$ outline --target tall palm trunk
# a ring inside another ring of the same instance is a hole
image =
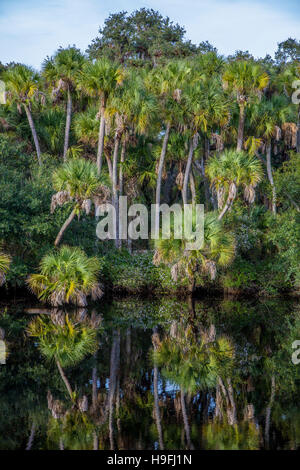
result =
[[[181,407],[184,424],[185,434],[186,436],[187,446],[189,450],[193,450],[195,448],[194,447],[191,441],[190,432],[190,427],[189,423],[188,418],[186,407],[185,398],[185,393],[182,387],[181,387],[180,391]]]
[[[118,249],[120,247],[119,232],[119,205],[118,182],[118,154],[120,141],[120,137],[118,133],[118,131],[115,136],[114,150],[113,157],[113,168],[112,173],[113,181],[112,179],[113,195],[113,201],[115,209],[116,219],[116,234],[115,245]]]
[[[125,159],[126,147],[126,143],[125,138],[122,143],[120,160],[119,177],[119,195],[122,196],[123,196],[124,187],[124,183],[123,166]],[[122,216],[119,221],[119,234],[122,234],[123,229],[122,224]],[[120,238],[119,242],[120,248],[122,245],[122,241]]]
[[[104,146],[105,125],[105,100],[102,100],[101,106],[100,109],[100,118],[99,131],[98,138],[97,159],[97,166],[99,175],[101,174],[102,166],[102,158]]]
[[[189,181],[190,187],[192,198],[192,203],[194,207],[196,203],[196,189],[194,176],[192,170],[190,173]]]
[[[60,363],[58,359],[56,359],[56,363],[61,376],[63,380],[68,392],[71,399],[73,402],[73,394],[71,386],[68,380]]]
[[[120,348],[120,331],[114,331],[113,336],[113,340],[111,353],[110,366],[109,393],[109,430],[110,446],[110,450],[115,450],[114,435],[114,427],[113,423],[114,411],[114,405],[116,392],[117,380],[117,375],[119,366]]]
[[[34,123],[30,110],[28,106],[24,104],[24,107],[27,117],[31,130],[34,141],[35,146],[38,160],[38,162],[40,166],[42,165],[40,148],[39,143],[38,137],[36,131]]]
[[[65,231],[68,227],[74,218],[76,214],[76,209],[74,208],[69,216],[66,220],[59,232],[54,243],[55,246],[58,246],[62,238]]]
[[[31,450],[34,439],[36,426],[35,425],[34,421],[32,424],[30,435],[27,443],[26,450]]]
[[[194,150],[197,145],[198,138],[198,134],[194,135],[190,142],[190,145],[188,157],[186,167],[184,178],[183,188],[182,193],[183,200],[183,204],[187,204],[188,202],[188,185],[193,156],[193,154]]]
[[[162,175],[164,162],[166,154],[168,141],[170,132],[171,124],[172,123],[168,122],[167,125],[162,147],[160,157],[158,171],[156,190],[156,201],[155,224],[155,237],[158,238],[159,232],[159,216],[160,212],[159,211],[160,201],[161,189]]]
[[[227,200],[226,201],[222,210],[218,217],[218,220],[221,220],[229,209],[231,208],[233,203],[236,196],[237,190],[236,183],[234,182],[232,182],[229,187]]]
[[[271,393],[270,400],[266,409],[265,431],[265,444],[267,448],[269,447],[270,435],[270,430],[271,412],[275,396],[275,376],[273,375],[271,379]]]
[[[92,371],[92,407],[94,413],[96,411],[97,399],[97,350],[94,354],[94,359],[95,363],[93,368]]]
[[[237,146],[237,151],[241,151],[243,147],[244,130],[245,122],[245,106],[244,104],[240,104],[239,107],[239,122],[238,127]]]
[[[155,363],[154,368],[153,384],[154,398],[154,411],[157,430],[158,434],[159,444],[159,448],[160,450],[164,450],[163,434],[162,431],[161,421],[159,405],[158,383],[158,368],[156,364]],[[155,351],[157,348],[156,342],[155,342],[152,337],[152,341],[154,349]],[[157,328],[156,326],[153,330],[153,335],[157,334]]]
[[[72,98],[70,88],[68,85],[67,105],[66,124],[65,131],[64,150],[63,157],[64,161],[66,161],[68,148],[69,146],[69,139],[71,122],[72,106]]]
[[[270,184],[272,188],[272,211],[275,216],[276,212],[276,190],[273,178],[272,170],[271,157],[271,142],[268,142],[267,145],[266,150],[267,170],[268,177]]]

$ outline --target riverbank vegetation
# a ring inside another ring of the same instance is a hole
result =
[[[76,302],[101,284],[122,292],[186,292],[198,287],[236,293],[247,293],[270,296],[286,292],[299,293],[300,287],[300,107],[297,83],[300,79],[300,43],[292,38],[279,44],[275,57],[255,58],[248,52],[239,51],[225,58],[207,41],[197,46],[185,39],[183,28],[151,10],[142,9],[130,15],[123,12],[111,15],[84,54],[74,46],[59,50],[51,57],[46,58],[39,73],[26,65],[13,63],[0,66],[0,78],[6,85],[6,104],[0,105],[0,278],[8,289],[25,286],[28,279],[32,288],[45,300],[56,292],[52,286],[63,273],[47,279],[47,288],[36,284],[38,276],[47,276],[44,260],[58,261],[62,253],[57,246],[61,243],[70,256],[78,253],[78,263],[84,262],[87,271],[78,273],[71,261],[59,294]],[[156,245],[145,240],[127,240],[103,241],[96,238],[96,208],[104,202],[112,202],[118,215],[118,197],[127,195],[128,203],[142,203],[149,207],[153,203],[201,203],[205,205],[206,221],[205,241],[201,250],[186,255],[185,240],[159,240]],[[93,260],[92,272],[88,272],[88,260]]]

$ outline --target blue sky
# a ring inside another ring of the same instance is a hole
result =
[[[132,0],[0,0],[0,62],[5,63],[12,61],[26,63],[39,69],[44,57],[51,55],[60,46],[75,44],[84,51],[93,38],[97,36],[98,30],[109,13],[125,10],[130,12],[141,7],[153,8],[168,16],[174,21],[185,27],[187,37],[197,44],[204,40],[208,40],[217,47],[221,54],[231,54],[237,49],[248,50],[254,55],[260,57],[268,53],[273,54],[277,47],[277,43],[290,37],[300,38],[300,0],[157,0],[144,1]]]

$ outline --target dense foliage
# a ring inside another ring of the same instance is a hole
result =
[[[7,86],[7,101],[0,109],[0,230],[1,256],[7,264],[0,269],[2,280],[11,257],[10,270],[6,274],[7,286],[24,285],[26,278],[37,270],[41,260],[63,238],[64,244],[80,247],[87,255],[101,257],[102,281],[119,289],[132,290],[146,289],[172,290],[189,285],[191,276],[197,285],[226,289],[233,292],[245,290],[270,295],[286,290],[299,290],[300,144],[299,95],[294,83],[300,78],[298,41],[290,38],[279,44],[274,60],[269,56],[255,60],[248,52],[238,51],[231,57],[222,57],[208,41],[196,46],[184,38],[185,30],[153,10],[142,9],[129,15],[125,12],[110,15],[85,54],[74,46],[59,50],[45,60],[40,73],[24,65],[12,63],[1,67],[0,73]],[[142,202],[150,209],[151,203],[204,203],[206,211],[215,222],[214,231],[199,251],[186,256],[185,241],[173,248],[141,240],[124,242],[119,236],[119,225],[115,242],[97,240],[95,210],[103,202],[112,201],[118,214],[119,198],[126,195],[129,203]],[[180,280],[170,276],[180,266]],[[150,261],[153,255],[156,262],[156,267]],[[144,254],[141,250],[156,250]]]

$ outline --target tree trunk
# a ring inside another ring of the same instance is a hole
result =
[[[92,407],[94,413],[96,411],[97,401],[97,352],[95,352],[94,357],[95,364],[92,370]]]
[[[125,138],[122,143],[120,160],[119,177],[119,195],[122,196],[123,196],[124,187],[123,172],[123,166],[125,159],[126,145]],[[121,223],[122,219],[122,217],[119,221],[119,234],[123,234],[122,233],[123,228]],[[120,249],[122,245],[122,241],[120,238],[119,240],[119,245]]]
[[[99,176],[101,174],[102,166],[102,158],[104,146],[105,126],[105,104],[102,103],[100,109],[100,118],[99,131],[98,138],[97,159],[97,164],[98,172]]]
[[[192,203],[194,207],[196,204],[196,189],[194,176],[192,170],[190,173],[189,181],[190,187],[192,198]]]
[[[240,104],[239,107],[240,112],[239,113],[238,135],[237,138],[237,151],[241,151],[243,147],[244,130],[245,120],[245,108],[244,104]]]
[[[113,170],[112,174],[113,178],[112,182],[113,196],[113,201],[115,209],[116,217],[116,233],[115,246],[120,249],[119,238],[119,205],[118,182],[118,155],[120,140],[120,136],[116,132],[115,139],[113,158]]]
[[[26,448],[26,450],[31,450],[34,439],[35,433],[35,429],[36,427],[34,421],[31,428],[31,431]]]
[[[266,150],[267,168],[267,172],[269,181],[272,188],[272,211],[275,216],[276,214],[276,190],[273,178],[272,170],[271,157],[271,142],[268,142],[267,145]]]
[[[164,450],[163,434],[162,431],[161,421],[159,405],[158,383],[158,369],[157,365],[154,365],[153,387],[154,395],[154,408],[155,418],[158,435],[159,444],[159,448],[160,450]],[[154,350],[158,349],[154,341],[152,341],[154,349]],[[156,326],[153,330],[153,334],[157,334],[157,328]]]
[[[275,396],[275,376],[273,375],[271,379],[271,394],[269,403],[266,409],[265,431],[265,442],[266,448],[269,448],[270,434],[270,428],[271,412]]]
[[[124,187],[123,167],[123,166],[125,159],[126,147],[126,143],[127,142],[123,141],[121,149],[120,163],[121,163],[119,171],[119,193],[121,196],[123,195]]]
[[[227,211],[231,208],[233,203],[236,196],[237,188],[235,182],[232,182],[229,187],[229,193],[225,204],[221,212],[218,217],[218,220],[221,220],[224,216]]]
[[[73,402],[73,394],[70,383],[69,382],[60,363],[58,359],[56,359],[56,363],[59,370],[61,376],[63,380],[68,392],[71,399]]]
[[[159,217],[160,211],[159,213],[160,199],[161,189],[162,175],[164,162],[166,154],[171,124],[172,123],[168,122],[167,125],[162,147],[160,157],[158,169],[157,183],[156,188],[156,202],[155,225],[155,235],[157,239],[159,235]]]
[[[74,208],[69,216],[66,220],[59,232],[54,243],[55,246],[58,246],[62,238],[65,231],[68,227],[74,218],[76,214],[76,209]]]
[[[186,436],[187,446],[189,450],[193,450],[195,448],[194,447],[191,441],[190,432],[190,427],[189,423],[188,418],[185,401],[185,393],[182,387],[181,387],[180,391],[181,407],[184,424],[185,434]]]
[[[69,145],[69,139],[71,122],[72,106],[72,98],[69,86],[68,88],[67,107],[66,124],[65,131],[64,150],[63,156],[63,160],[66,161],[67,157],[67,153]]]
[[[198,137],[197,133],[196,135],[194,135],[190,142],[190,145],[188,157],[186,167],[184,178],[183,188],[182,192],[183,200],[183,204],[188,204],[188,186],[190,171],[192,163],[193,155],[194,150],[197,144]]]
[[[34,141],[35,146],[38,160],[39,165],[41,166],[42,164],[41,159],[41,155],[39,143],[38,138],[35,127],[34,123],[30,110],[28,106],[24,104],[25,111],[27,116],[28,120],[31,130]]]
[[[115,450],[114,437],[114,428],[113,423],[114,409],[114,405],[116,390],[116,384],[117,374],[119,366],[120,344],[120,333],[117,331],[113,331],[113,340],[111,353],[110,366],[109,392],[109,430],[110,446],[110,450]]]

